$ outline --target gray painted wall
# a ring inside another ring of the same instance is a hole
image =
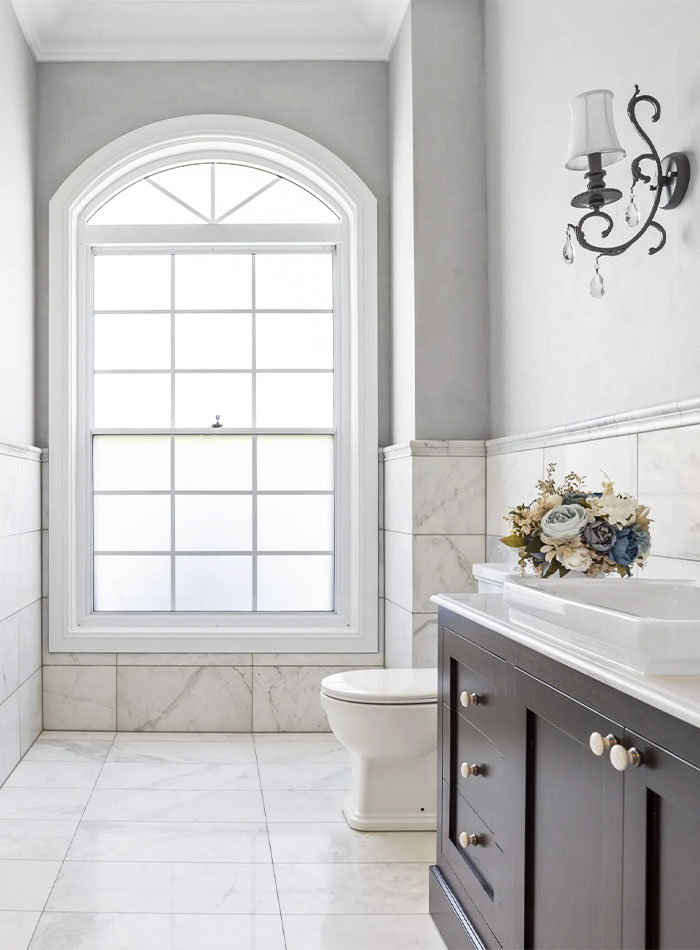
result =
[[[380,444],[389,442],[389,200],[387,138],[387,64],[382,62],[236,62],[228,63],[72,63],[39,65],[39,145],[37,175],[38,277],[38,434],[42,444],[47,443],[47,237],[48,203],[55,190],[84,159],[120,135],[151,122],[180,115],[210,113],[230,113],[257,117],[286,125],[317,140],[341,157],[359,174],[377,197],[379,217],[379,258]]]
[[[2,129],[2,148],[0,152],[0,205],[3,225],[0,234],[0,440],[34,444],[34,160],[36,104],[36,72],[34,60],[22,35],[9,0],[0,0],[0,125]]]
[[[393,270],[392,277],[392,316],[394,368],[393,407],[394,443],[414,439],[479,439],[488,435],[488,366],[485,355],[488,344],[486,265],[486,202],[483,34],[483,8],[479,0],[413,0],[390,62],[391,137]]]
[[[700,130],[700,3],[677,0],[583,2],[496,0],[486,3],[486,40],[492,435],[496,437],[695,396],[700,392],[700,255],[698,153]],[[689,150],[694,180],[680,209],[659,214],[668,231],[668,246],[656,257],[648,258],[644,242],[618,259],[601,263],[607,291],[604,300],[594,301],[587,292],[593,269],[592,255],[580,251],[574,266],[566,267],[561,256],[566,221],[578,220],[568,202],[585,184],[583,176],[564,169],[569,130],[569,98],[590,88],[612,88],[617,129],[628,159],[609,168],[608,183],[624,191],[625,199],[611,208],[623,240],[632,234],[622,220],[630,181],[628,160],[645,149],[624,113],[635,82],[660,100],[663,114],[651,133],[662,155],[673,150]],[[589,24],[601,23],[592,43]]]

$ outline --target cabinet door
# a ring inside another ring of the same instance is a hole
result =
[[[607,755],[598,757],[590,751],[589,738],[593,732],[622,736],[622,727],[517,669],[514,673],[520,720],[518,779],[523,783],[522,794],[514,795],[513,804],[517,803],[520,844],[515,853],[525,854],[524,867],[516,872],[515,888],[524,898],[513,905],[523,907],[522,946],[539,950],[595,950],[621,947],[623,774],[612,768]]]
[[[700,770],[640,737],[626,732],[624,745],[639,751],[639,766],[629,765],[625,771],[624,821],[623,946],[632,950],[663,948],[667,950],[694,950],[700,946]]]

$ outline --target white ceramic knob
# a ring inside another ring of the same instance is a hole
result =
[[[629,766],[638,767],[641,763],[641,756],[638,750],[633,747],[628,750],[620,744],[615,744],[610,751],[610,761],[614,768],[619,771],[625,771]]]
[[[480,775],[480,767],[476,764],[470,764],[466,762],[463,762],[460,767],[460,771],[463,778],[466,778]]]
[[[460,704],[464,707],[475,705],[479,702],[479,698],[478,694],[474,693],[470,693],[463,691],[460,695]]]
[[[465,832],[461,832],[459,836],[459,843],[462,848],[466,848],[470,846],[475,846],[479,844],[479,836],[473,833],[469,834]]]
[[[604,752],[612,748],[618,741],[612,733],[605,736],[598,732],[593,732],[590,736],[589,741],[589,745],[592,752],[597,756],[602,756]]]

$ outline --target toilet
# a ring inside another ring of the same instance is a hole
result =
[[[432,830],[436,828],[437,671],[433,669],[369,669],[336,673],[324,678],[321,685],[321,702],[332,730],[339,742],[349,750],[351,758],[351,786],[343,806],[344,815],[351,828],[362,831],[411,830]]]

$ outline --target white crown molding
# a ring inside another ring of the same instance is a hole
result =
[[[422,456],[482,457],[486,454],[483,440],[414,440],[409,442],[397,444],[385,447],[380,451],[385,461]]]

